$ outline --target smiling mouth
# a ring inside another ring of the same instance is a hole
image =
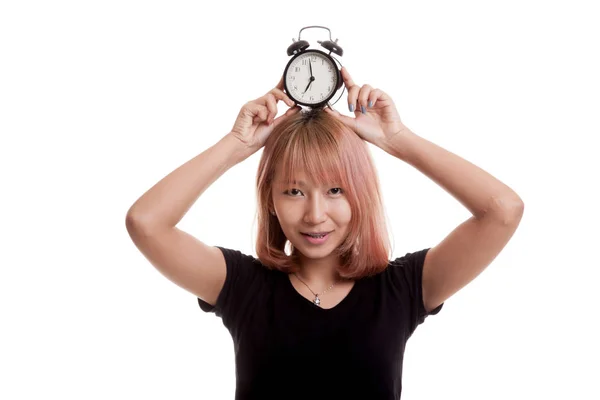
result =
[[[321,238],[327,235],[332,232],[313,233],[306,233],[302,232],[303,235],[308,236],[315,238]]]

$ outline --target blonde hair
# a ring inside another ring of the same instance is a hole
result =
[[[341,261],[338,273],[342,278],[357,279],[381,272],[387,267],[392,251],[389,239],[377,173],[366,142],[353,131],[332,116],[319,109],[298,112],[283,121],[272,131],[265,144],[256,175],[257,215],[257,235],[256,248],[257,258],[268,268],[290,273],[299,272],[298,254],[294,247],[289,257],[285,251],[287,239],[280,226],[277,217],[269,213],[273,208],[272,188],[276,171],[280,168],[282,178],[287,181],[295,180],[295,172],[301,169],[314,184],[324,185],[334,182],[343,189],[351,210],[351,218],[347,236],[340,246],[335,250]]]

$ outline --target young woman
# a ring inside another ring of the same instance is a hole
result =
[[[213,146],[172,172],[136,201],[127,214],[127,229],[136,246],[162,274],[197,297],[200,308],[221,318],[234,340],[236,369],[236,399],[297,399],[315,396],[330,398],[400,399],[402,384],[402,361],[407,340],[428,315],[437,314],[446,300],[480,274],[502,250],[517,228],[523,212],[523,202],[514,191],[475,165],[413,133],[403,124],[391,98],[381,90],[355,84],[345,68],[341,68],[353,118],[331,109],[303,111],[283,92],[283,81],[263,96],[243,106],[231,131]],[[377,175],[366,142],[373,144],[421,171],[460,201],[473,215],[434,247],[422,249],[392,260]],[[258,232],[255,257],[233,249],[207,245],[175,227],[199,196],[223,173],[264,147],[257,174]],[[276,119],[278,100],[292,107]]]

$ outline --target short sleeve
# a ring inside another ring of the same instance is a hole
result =
[[[403,307],[409,319],[410,334],[412,334],[419,324],[424,322],[427,316],[438,314],[444,304],[444,302],[427,314],[425,308],[423,298],[422,284],[423,268],[426,254],[431,248],[427,248],[422,250],[411,253],[407,253],[391,262],[388,268],[389,275],[396,297],[403,302]]]
[[[248,309],[251,305],[253,296],[264,289],[266,268],[261,264],[259,260],[250,255],[243,254],[241,251],[216,246],[223,254],[226,264],[226,278],[221,291],[214,306],[197,297],[198,304],[202,311],[212,313],[221,318],[226,327],[231,328]]]

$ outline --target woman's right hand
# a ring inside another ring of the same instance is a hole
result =
[[[252,154],[263,147],[267,139],[274,128],[286,118],[296,113],[301,110],[283,91],[283,76],[275,87],[263,96],[247,103],[242,107],[235,122],[230,134],[240,141]],[[290,108],[280,118],[275,118],[278,112],[277,103],[280,100],[284,101]]]

